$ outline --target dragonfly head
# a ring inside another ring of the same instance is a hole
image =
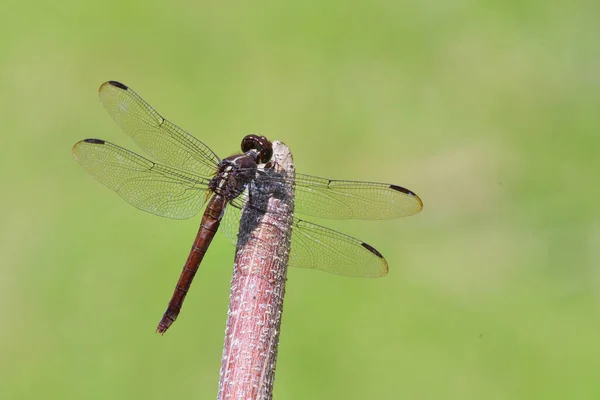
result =
[[[263,136],[259,136],[251,134],[244,137],[241,144],[241,148],[244,153],[247,153],[255,149],[257,155],[256,158],[258,163],[267,163],[271,158],[273,153],[272,146],[271,142],[267,138]]]

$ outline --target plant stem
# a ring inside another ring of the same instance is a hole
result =
[[[260,180],[263,176],[275,174],[289,178],[294,176],[293,160],[288,148],[283,143],[275,141],[273,145],[273,156],[249,191],[253,204],[263,204],[256,209],[246,208],[241,217],[237,249],[232,279],[219,386],[218,399],[271,399],[272,395],[283,306],[293,218],[294,190],[291,178],[274,184],[272,180]]]

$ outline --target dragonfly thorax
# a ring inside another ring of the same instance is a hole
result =
[[[253,156],[245,154],[240,154],[228,157],[220,161],[218,168],[218,172],[209,183],[209,188],[215,193],[221,195],[227,199],[231,200],[242,194],[248,184],[255,178],[257,169],[257,164]]]

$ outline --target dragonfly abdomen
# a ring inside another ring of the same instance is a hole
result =
[[[165,312],[157,328],[157,332],[163,334],[176,319],[182,307],[183,303],[192,283],[194,277],[213,238],[219,227],[220,223],[227,200],[223,195],[215,194],[211,199],[203,215],[201,224],[193,244],[192,248],[184,266],[171,299]]]

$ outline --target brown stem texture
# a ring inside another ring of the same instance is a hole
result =
[[[273,156],[270,162],[259,171],[255,184],[252,184],[248,194],[252,199],[251,203],[260,207],[247,207],[242,213],[232,279],[219,386],[218,399],[271,399],[273,389],[288,262],[293,218],[294,196],[292,181],[294,174],[293,160],[288,148],[276,140],[273,144]],[[260,179],[273,174],[288,177],[274,184],[274,179]]]

